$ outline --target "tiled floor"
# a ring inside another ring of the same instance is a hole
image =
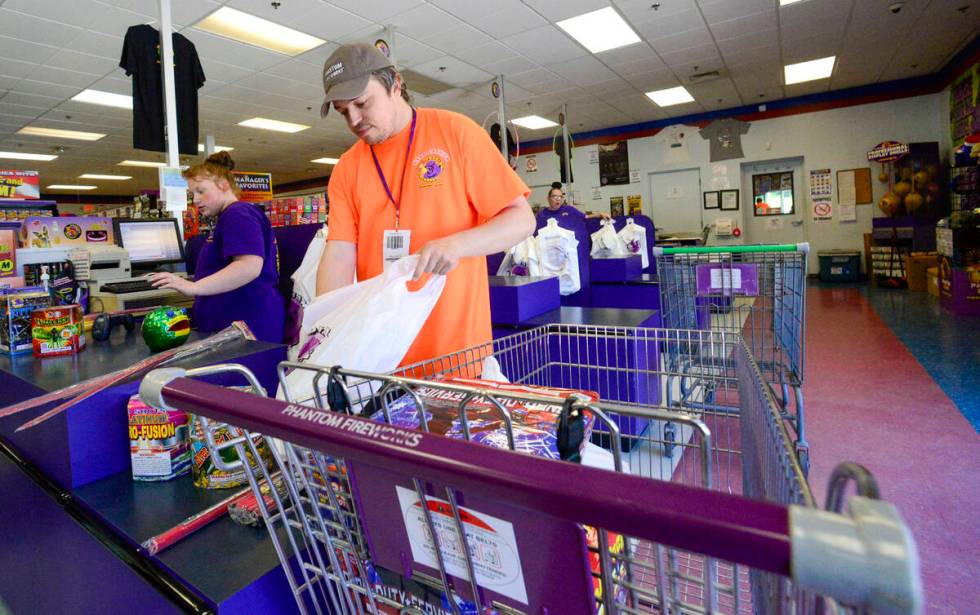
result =
[[[980,579],[973,571],[980,556],[980,471],[980,438],[976,431],[977,406],[978,326],[976,320],[957,319],[940,309],[932,296],[904,291],[879,291],[857,286],[818,286],[809,288],[806,381],[804,392],[807,401],[809,438],[813,463],[809,482],[822,503],[827,479],[837,461],[852,460],[867,466],[877,478],[883,498],[895,504],[911,528],[918,545],[928,613],[976,614]]]

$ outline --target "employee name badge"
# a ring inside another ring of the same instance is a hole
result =
[[[390,264],[404,257],[409,255],[410,236],[411,230],[385,230],[383,236],[383,257],[385,271]]]

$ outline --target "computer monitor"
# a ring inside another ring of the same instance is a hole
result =
[[[176,219],[113,219],[114,231],[117,244],[127,250],[133,269],[146,268],[165,264],[180,263],[184,261],[184,249]]]

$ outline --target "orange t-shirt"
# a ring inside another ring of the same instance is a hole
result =
[[[415,133],[407,166],[406,157],[411,125],[373,148],[395,201],[400,204],[400,230],[411,230],[410,253],[415,254],[425,243],[478,226],[502,211],[513,199],[530,194],[528,188],[507,163],[486,132],[464,115],[442,110],[418,108]],[[357,279],[365,280],[383,273],[383,231],[395,229],[395,208],[384,189],[368,145],[360,140],[341,157],[329,180],[329,240],[351,241],[357,245]],[[457,267],[448,274],[445,289],[430,316],[403,360],[403,365],[433,358],[492,340],[487,268],[484,256],[462,259]]]

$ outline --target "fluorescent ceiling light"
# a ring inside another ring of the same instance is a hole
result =
[[[105,134],[79,131],[28,126],[19,130],[16,134],[47,137],[62,138],[89,141],[96,141],[106,136]]]
[[[89,185],[80,185],[58,184],[51,185],[47,185],[46,189],[51,190],[76,190],[80,191],[93,190],[97,188],[97,186]]]
[[[311,162],[320,164],[331,165],[336,165],[339,161],[339,159],[335,158],[323,157],[325,158],[320,158],[309,161]]]
[[[238,41],[292,56],[294,56],[324,44],[324,40],[229,7],[224,6],[196,24],[196,28]]]
[[[87,89],[74,96],[71,100],[88,103],[127,109],[133,109],[133,104],[132,96],[126,95],[122,95],[90,89]]]
[[[113,181],[123,181],[132,179],[132,176],[119,175],[97,174],[93,174],[87,173],[79,176],[79,178],[86,179],[108,180]]]
[[[225,146],[215,145],[214,150],[215,153],[223,151],[231,151],[235,148]],[[198,143],[198,152],[205,152],[205,145]]]
[[[687,90],[682,86],[656,91],[647,92],[646,96],[650,98],[657,106],[663,107],[691,102],[695,100]]]
[[[784,6],[796,3],[802,1],[800,0],[780,0],[780,6]]]
[[[255,128],[290,133],[295,133],[310,128],[310,126],[281,121],[258,117],[250,119],[238,123],[238,125]]]
[[[142,161],[136,160],[125,160],[121,162],[116,166],[126,166],[141,167],[156,168],[165,167],[167,163],[161,162]]]
[[[815,60],[787,65],[784,68],[785,80],[786,85],[799,83],[831,77],[836,57],[836,55]]]
[[[55,159],[59,156],[55,155],[37,154],[14,152],[10,152],[0,151],[0,159],[18,159],[23,160],[46,161],[50,161]]]
[[[535,115],[531,115],[511,120],[515,125],[534,130],[557,126],[558,124],[545,118]]]
[[[622,18],[616,10],[611,7],[608,7],[557,22],[558,26],[564,30],[592,53],[596,53],[640,42],[640,38]]]

